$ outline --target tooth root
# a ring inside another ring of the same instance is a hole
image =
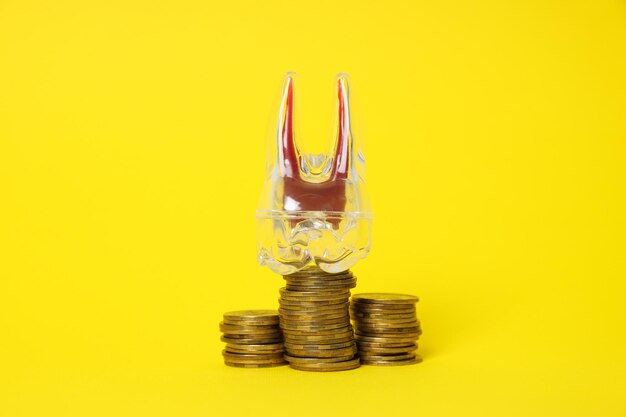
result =
[[[332,177],[335,179],[347,179],[351,161],[352,141],[350,121],[348,80],[346,75],[340,75],[337,82],[338,96],[338,120],[336,144],[335,153],[333,161]]]
[[[278,160],[281,177],[299,178],[300,174],[298,165],[298,154],[295,142],[293,121],[294,95],[294,79],[292,74],[288,74],[285,79],[279,115],[277,136],[278,154]]]

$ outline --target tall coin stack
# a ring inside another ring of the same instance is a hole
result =
[[[279,323],[278,311],[274,310],[244,310],[225,313],[223,320],[220,324],[220,329],[223,333],[221,340],[226,343],[223,354],[225,365],[244,368],[258,368],[285,365],[283,338]]]
[[[308,268],[284,277],[287,286],[280,289],[279,309],[280,325],[283,332],[286,351],[285,358],[292,368],[309,371],[339,371],[357,368],[360,364],[349,315],[349,307],[350,289],[356,287],[356,279],[350,271],[334,274],[327,273],[317,268]]]
[[[422,358],[415,352],[418,348],[417,341],[422,332],[419,321],[416,316],[415,306],[418,298],[411,295],[383,293],[364,293],[353,295],[350,310],[355,328],[357,344],[362,364],[371,365],[407,365],[421,362]]]

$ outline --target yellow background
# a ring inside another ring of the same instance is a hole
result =
[[[0,1],[0,416],[283,416],[364,415],[479,416],[626,416],[625,156],[626,124],[626,3],[622,1],[266,1]],[[289,369],[245,370],[222,366],[218,324],[225,310],[275,307],[282,279],[256,264],[254,209],[263,183],[266,133],[282,73],[290,69],[302,73],[299,113],[303,140],[328,140],[334,96],[333,74],[343,70],[351,74],[359,127],[367,145],[368,181],[375,211],[374,246],[369,258],[355,266],[360,291],[398,291],[420,295],[418,310],[424,330],[419,349],[426,360],[419,366],[395,368],[364,367],[348,373],[314,374]]]

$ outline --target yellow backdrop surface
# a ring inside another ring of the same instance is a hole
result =
[[[626,4],[622,1],[262,1],[54,1],[0,0],[0,416],[7,416],[435,416],[626,416],[626,262],[625,258],[626,68]],[[223,312],[234,309],[276,307],[281,278],[256,264],[254,210],[263,183],[266,134],[282,73],[291,70],[301,73],[299,138],[318,144],[330,139],[334,73],[351,73],[360,137],[365,139],[370,191],[376,218],[372,253],[353,269],[359,278],[358,291],[395,291],[420,295],[418,313],[425,331],[419,345],[425,362],[417,366],[389,368],[365,367],[349,372],[319,375],[283,368],[264,370],[231,369],[222,364],[218,325]]]

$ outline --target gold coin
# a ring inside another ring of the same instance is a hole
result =
[[[312,344],[324,341],[329,342],[326,344],[334,343],[338,343],[349,340],[354,337],[352,331],[343,331],[340,333],[330,333],[318,335],[310,334],[301,334],[285,333],[285,340],[289,343]]]
[[[219,322],[220,328],[223,327],[227,329],[238,330],[266,331],[270,331],[278,328],[280,323],[274,323],[270,325],[254,325],[238,324],[234,324]]]
[[[272,333],[241,333],[227,332],[223,332],[223,335],[227,337],[236,339],[237,338],[245,339],[250,338],[250,339],[255,338],[260,339],[260,338],[264,339],[281,338],[282,332],[279,328]]]
[[[388,340],[410,340],[414,342],[419,339],[420,333],[403,333],[399,334],[393,333],[385,333],[365,332],[357,328],[355,330],[355,334],[361,337],[367,337],[384,338]]]
[[[356,278],[353,276],[344,276],[330,279],[326,279],[322,277],[297,278],[295,279],[291,278],[286,280],[286,285],[299,286],[321,286],[319,287],[332,286],[339,287],[356,282]]]
[[[341,306],[348,306],[348,299],[344,297],[345,298],[340,298],[324,300],[295,300],[281,297],[278,301],[282,308],[294,308],[289,306],[294,306],[298,308],[314,308],[328,306],[333,306],[337,308]]]
[[[317,349],[322,349],[326,346],[334,346],[342,344],[348,342],[354,342],[354,337],[346,337],[340,338],[330,337],[328,338],[319,338],[315,340],[297,339],[292,339],[285,341],[290,347],[286,350],[297,350],[296,346],[297,347],[313,346]]]
[[[353,334],[352,329],[346,330],[342,329],[339,331],[329,331],[331,330],[316,332],[286,331],[285,334],[285,340],[294,341],[300,340],[301,341],[305,341],[314,342],[320,340],[330,340],[341,339],[349,337]]]
[[[271,329],[260,329],[258,330],[245,328],[243,329],[224,327],[220,326],[220,330],[225,334],[233,335],[233,337],[268,337],[276,333],[280,334],[280,329],[279,325],[277,325]]]
[[[283,333],[293,334],[300,335],[313,335],[334,334],[345,331],[352,331],[353,329],[349,322],[330,325],[321,325],[299,326],[287,326],[283,327]]]
[[[352,346],[355,346],[355,342],[351,339],[345,342],[326,344],[321,344],[317,343],[309,344],[304,344],[284,342],[285,349],[300,350],[331,350],[345,348]]]
[[[233,362],[225,360],[224,363],[228,366],[242,368],[264,368],[282,366],[286,365],[289,363],[287,361],[272,363],[261,364],[245,363],[241,363]]]
[[[352,329],[352,325],[347,318],[341,322],[335,323],[318,323],[314,322],[308,323],[292,324],[284,320],[281,324],[283,332],[286,330],[289,331],[302,331],[307,332],[320,331],[342,329]]]
[[[281,324],[282,331],[293,331],[314,332],[338,329],[352,328],[349,320],[345,320],[335,323],[327,324],[305,324],[295,325],[284,322],[284,320]]]
[[[336,304],[320,304],[298,303],[293,303],[287,304],[278,302],[280,303],[281,315],[316,315],[314,316],[320,315],[342,313],[349,314],[348,306],[347,302]]]
[[[348,314],[343,314],[345,315],[334,318],[295,318],[291,316],[285,316],[281,317],[280,325],[283,326],[287,325],[304,326],[308,326],[331,325],[340,323],[349,324],[351,321]]]
[[[282,331],[279,329],[269,333],[265,332],[261,333],[253,332],[243,332],[223,331],[223,335],[230,338],[239,338],[244,339],[251,338],[249,339],[256,338],[260,338],[269,339],[280,338],[282,335]]]
[[[274,337],[270,338],[266,338],[250,337],[251,338],[243,337],[232,337],[225,335],[220,338],[221,341],[226,343],[243,344],[265,344],[278,343],[283,341],[283,337],[276,338]]]
[[[297,349],[299,347],[312,347],[315,349],[323,349],[329,346],[336,346],[341,345],[345,343],[354,343],[354,336],[349,336],[342,339],[335,339],[335,338],[324,340],[315,340],[311,341],[305,340],[285,340],[285,346],[287,349]],[[287,345],[291,346],[288,348],[287,347]]]
[[[249,354],[233,353],[223,350],[222,353],[224,358],[230,362],[243,363],[271,363],[282,362],[283,358],[283,353],[267,354]]]
[[[285,310],[284,309],[285,313],[281,313],[281,320],[304,321],[324,320],[342,318],[348,318],[349,314],[347,310],[333,310],[311,311],[289,311]]]
[[[409,323],[389,323],[379,322],[375,323],[369,322],[354,321],[355,327],[377,331],[387,331],[391,332],[398,331],[418,331],[422,329],[419,324],[415,322]]]
[[[310,308],[314,308],[326,306],[335,306],[336,309],[340,306],[347,306],[347,299],[343,298],[338,299],[334,300],[314,301],[305,301],[291,300],[280,298],[279,303],[284,309],[285,307],[294,309],[297,308],[303,308],[307,307]]]
[[[316,364],[323,363],[344,362],[354,358],[354,352],[349,353],[341,356],[333,357],[299,357],[293,356],[286,354],[284,355],[285,359],[291,364]]]
[[[355,328],[364,333],[390,334],[399,334],[416,333],[421,332],[421,328],[419,326],[403,327],[387,327],[375,325],[368,325],[361,323],[355,323]]]
[[[241,349],[260,350],[268,350],[282,348],[284,343],[280,342],[274,343],[256,344],[236,343],[228,342],[226,346],[231,346],[235,348]]]
[[[282,321],[282,327],[283,331],[288,330],[297,331],[301,330],[306,331],[323,330],[327,330],[334,329],[351,326],[350,322],[347,318],[333,323],[304,322]]]
[[[401,321],[372,320],[358,319],[353,319],[354,322],[365,326],[378,327],[400,328],[407,327],[413,327],[420,326],[419,320],[411,319],[405,319]]]
[[[343,302],[345,303],[326,305],[306,305],[300,304],[286,305],[282,305],[279,309],[281,312],[281,314],[298,314],[305,315],[307,314],[314,315],[333,314],[339,312],[343,312],[347,314],[349,311],[348,306],[349,306],[348,302]]]
[[[252,350],[240,349],[234,348],[228,345],[225,349],[227,353],[240,354],[281,354],[286,352],[286,349],[284,347],[279,349],[269,350],[258,351]]]
[[[386,305],[380,304],[375,304],[369,303],[367,304],[356,302],[353,299],[351,302],[351,308],[356,312],[370,313],[385,314],[399,314],[412,313],[416,312],[416,305],[396,304],[390,304]]]
[[[224,317],[223,322],[226,324],[245,326],[270,325],[276,325],[278,321],[278,313],[276,316],[268,317],[264,317],[256,319],[249,319],[239,318],[235,319],[228,317]]]
[[[220,321],[220,330],[224,333],[245,334],[249,333],[256,334],[269,334],[279,332],[280,330],[278,325],[266,326],[238,326],[226,324]]]
[[[312,291],[297,291],[285,289],[281,289],[279,293],[283,298],[287,298],[299,300],[311,298],[314,299],[320,299],[324,300],[328,299],[345,298],[346,300],[350,297],[350,293],[348,289],[342,290],[338,290],[322,292]]]
[[[282,336],[282,331],[277,331],[272,333],[243,333],[223,332],[223,336],[233,339],[267,339],[265,340],[274,339],[280,339]]]
[[[301,298],[290,296],[281,296],[281,300],[282,302],[291,304],[312,303],[316,305],[325,304],[340,304],[348,302],[348,296],[338,297],[299,297]]]
[[[298,357],[313,358],[321,358],[342,357],[347,355],[354,356],[357,352],[356,346],[351,346],[346,348],[340,349],[288,349],[287,352],[290,356]]]
[[[383,343],[369,342],[359,339],[356,339],[357,344],[359,347],[359,349],[394,348],[408,348],[413,346],[417,346],[417,343],[415,341],[409,342],[403,342],[399,343],[387,342]]]
[[[343,297],[350,296],[350,292],[349,289],[334,289],[331,291],[320,291],[312,290],[298,291],[290,290],[285,287],[281,287],[278,293],[284,296],[303,297],[333,297],[331,296]]]
[[[351,325],[350,319],[346,317],[344,318],[335,319],[323,321],[307,320],[282,320],[281,325],[285,328],[303,327],[307,328],[311,328],[325,327],[330,328],[330,326],[337,326],[344,325],[346,326]]]
[[[256,330],[258,331],[250,330],[234,330],[225,328],[221,328],[222,332],[230,337],[235,337],[239,336],[244,337],[280,337],[281,332],[280,328],[269,330]]]
[[[316,316],[322,315],[343,313],[341,314],[349,314],[348,305],[347,303],[338,305],[320,306],[283,306],[279,309],[282,315]]]
[[[358,345],[359,352],[364,353],[382,355],[388,355],[406,353],[412,352],[417,350],[417,343],[409,346],[403,347],[383,347],[385,348],[377,347],[367,347],[362,345]]]
[[[399,320],[397,321],[408,319],[417,319],[415,312],[397,314],[385,313],[381,314],[377,313],[361,312],[355,312],[355,319],[364,320]]]
[[[351,287],[356,284],[357,280],[354,278],[347,278],[349,279],[333,280],[315,280],[311,279],[307,280],[290,280],[286,282],[286,286],[307,288],[314,287],[318,287],[322,289],[329,288],[345,289]]]
[[[222,330],[224,336],[235,338],[264,338],[268,339],[273,338],[280,338],[282,334],[282,330],[278,329],[271,332],[272,333],[266,332],[258,332],[240,331]]]
[[[377,317],[385,317],[393,315],[397,315],[401,314],[404,315],[409,314],[416,315],[416,310],[400,309],[387,310],[375,309],[364,309],[360,307],[353,304],[350,304],[349,308],[352,315],[358,317],[366,314],[369,315],[379,315]]]
[[[281,322],[306,323],[330,323],[342,321],[349,320],[349,314],[346,312],[342,313],[338,313],[327,315],[317,315],[319,316],[304,315],[282,314],[281,317]]]
[[[417,321],[408,321],[403,323],[379,321],[372,321],[352,320],[355,326],[366,327],[364,328],[381,329],[393,330],[406,329],[416,329],[420,328],[420,323]]]
[[[282,332],[288,332],[292,333],[297,332],[311,333],[318,332],[336,332],[342,330],[352,330],[352,325],[349,320],[346,319],[345,321],[337,323],[331,324],[319,324],[311,323],[313,324],[295,325],[283,324]]]
[[[355,337],[357,341],[373,342],[384,343],[414,343],[418,338],[410,336],[402,337],[389,337],[387,336],[383,337],[377,336],[363,335],[355,332]]]
[[[322,318],[316,317],[311,318],[307,317],[299,316],[280,316],[280,325],[291,324],[297,326],[327,325],[342,323],[350,324],[350,315],[346,314],[342,315],[337,315],[340,317],[333,317],[329,318],[323,317]]]
[[[365,309],[381,309],[390,311],[395,310],[416,310],[416,302],[406,303],[395,303],[387,302],[387,303],[371,301],[372,300],[365,302],[364,300],[357,298],[360,294],[353,294],[351,298],[352,303],[357,307]]]
[[[223,332],[223,336],[234,339],[276,339],[282,337],[282,332],[280,328],[274,333],[264,333],[260,334],[250,333],[239,333]]]
[[[284,358],[266,359],[238,359],[226,358],[225,356],[224,360],[230,363],[247,364],[273,364],[282,363],[285,361]]]
[[[356,277],[344,277],[346,278],[332,279],[321,279],[317,278],[299,279],[287,279],[285,285],[292,285],[298,287],[346,287],[351,285],[356,284]]]
[[[342,337],[338,337],[333,335],[313,337],[299,337],[285,336],[285,343],[289,344],[298,345],[296,344],[309,345],[314,344],[321,345],[325,344],[326,345],[336,344],[351,341],[353,340],[353,335],[350,335]]]
[[[350,290],[356,287],[356,281],[347,281],[344,283],[335,285],[319,284],[312,283],[308,284],[297,285],[288,283],[285,288],[289,291],[296,292],[315,292],[320,294],[345,293],[350,293]]]
[[[235,321],[228,319],[224,318],[223,323],[228,325],[243,326],[251,327],[258,326],[275,326],[278,324],[278,320],[253,320],[255,321],[236,320]]]
[[[349,302],[348,298],[332,300],[334,302],[329,304],[327,299],[325,303],[308,301],[288,300],[283,300],[282,297],[278,300],[280,304],[282,300],[284,301],[283,305],[279,305],[279,310],[294,310],[298,311],[307,310],[328,309],[326,310],[339,309],[345,309],[347,312],[349,308]]]
[[[307,268],[288,275],[284,275],[283,278],[287,280],[290,279],[295,279],[302,278],[304,279],[312,277],[319,277],[322,279],[330,279],[339,277],[354,276],[350,271],[346,271],[338,273],[328,273],[317,268]]]
[[[350,289],[346,288],[342,286],[335,286],[339,288],[330,288],[324,285],[325,286],[320,286],[320,290],[314,289],[310,289],[299,291],[291,290],[285,287],[281,287],[279,290],[279,293],[285,293],[289,295],[299,295],[302,293],[303,296],[312,296],[337,294],[350,294]],[[296,285],[300,286],[306,287],[302,285]]]
[[[283,277],[287,283],[293,282],[298,283],[318,282],[325,283],[329,283],[338,281],[342,281],[356,279],[355,275],[349,274],[341,274],[339,275],[332,275],[306,276],[298,276],[292,275]]]
[[[419,301],[418,297],[412,295],[391,293],[361,293],[353,295],[353,301],[361,303],[384,304],[384,305],[391,304],[413,304]]]
[[[235,311],[228,312],[224,314],[224,319],[231,321],[254,321],[258,320],[263,321],[278,321],[278,312],[275,310],[241,310]]]
[[[366,317],[352,316],[353,320],[361,322],[382,323],[387,323],[391,324],[398,323],[409,323],[413,322],[419,323],[419,320],[414,314],[413,317],[399,318],[389,318],[380,316],[374,317]]]
[[[281,315],[281,322],[306,324],[324,323],[331,324],[334,322],[344,321],[350,321],[348,313],[339,314],[341,313],[337,313],[335,314],[326,316],[326,315],[315,316],[303,315]]]
[[[383,366],[398,366],[415,364],[420,363],[423,361],[422,357],[416,354],[415,357],[410,359],[400,360],[362,360],[362,364],[366,365]]]
[[[394,310],[390,313],[386,311],[380,311],[360,310],[355,308],[352,305],[349,307],[350,311],[350,316],[357,320],[362,319],[379,320],[383,320],[390,316],[390,320],[395,318],[393,316],[403,315],[411,318],[418,318],[414,311],[398,310]],[[398,313],[395,312],[398,311]]]
[[[341,287],[308,287],[294,286],[288,285],[287,288],[292,291],[315,291],[321,293],[332,293],[338,290],[349,289],[356,287],[356,283]],[[346,298],[350,298],[350,294],[346,294]]]
[[[222,352],[223,356],[233,360],[252,359],[256,360],[259,359],[274,359],[277,357],[282,357],[282,353],[278,352],[272,353],[236,353],[228,352],[224,349]]]
[[[349,296],[333,296],[311,297],[298,297],[281,295],[281,301],[291,303],[305,303],[328,304],[332,304],[347,303]]]
[[[306,371],[326,372],[335,371],[341,371],[355,369],[360,366],[360,361],[358,357],[343,362],[321,363],[304,364],[302,363],[290,363],[290,367],[294,369]]]
[[[287,275],[282,275],[285,279],[297,277],[304,277],[304,278],[318,275],[322,277],[328,277],[328,278],[347,275],[348,276],[353,276],[352,272],[348,270],[336,273],[329,273],[317,268],[311,267],[313,268],[306,268]]]
[[[258,345],[232,344],[228,343],[230,344],[226,344],[225,351],[233,353],[244,353],[257,354],[276,353],[280,353],[285,351],[285,347],[282,343],[272,344]]]
[[[230,324],[224,323],[223,321],[219,323],[220,325],[228,328],[237,329],[241,329],[264,330],[269,330],[277,328],[278,323],[259,325],[261,324],[255,324],[251,325],[243,323],[234,324]]]
[[[415,324],[407,326],[397,327],[392,327],[379,324],[364,323],[355,321],[355,326],[361,328],[384,333],[420,332],[422,327],[418,324]]]
[[[286,285],[305,286],[336,286],[338,287],[353,283],[357,281],[357,278],[353,276],[345,276],[341,277],[331,277],[331,279],[321,277],[295,278],[286,279]]]
[[[390,354],[381,354],[370,352],[364,351],[360,351],[360,355],[362,359],[370,361],[375,360],[403,360],[410,359],[414,358],[416,354],[412,351],[413,352],[409,352]]]
[[[417,332],[421,332],[421,324],[410,324],[406,326],[396,327],[388,326],[390,325],[375,323],[377,324],[358,322],[360,321],[354,321],[355,326],[361,328],[378,332],[387,333]]]

